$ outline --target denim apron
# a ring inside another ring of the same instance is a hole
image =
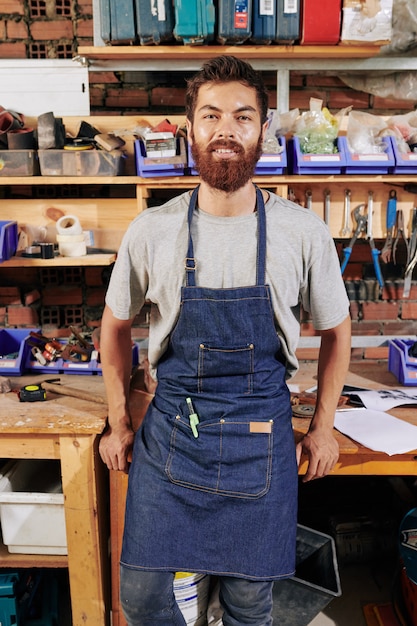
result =
[[[259,580],[271,580],[288,577],[294,573],[297,505],[297,472],[289,393],[285,380],[285,362],[276,331],[269,287],[265,284],[266,242],[266,217],[262,193],[257,188],[258,238],[256,285],[221,290],[197,286],[198,265],[194,258],[191,224],[199,188],[193,192],[188,211],[189,242],[185,265],[186,285],[182,288],[180,314],[170,337],[168,348],[158,365],[158,384],[155,396],[135,439],[132,463],[130,471],[121,562],[126,566],[139,569],[201,572]]]

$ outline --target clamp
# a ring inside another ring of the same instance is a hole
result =
[[[348,246],[343,249],[344,259],[341,265],[341,273],[343,274],[349,261],[352,251],[354,245],[361,233],[366,233],[371,250],[372,258],[375,271],[376,277],[381,288],[384,286],[384,283],[379,262],[379,257],[380,251],[376,248],[372,234],[368,229],[368,215],[363,213],[362,210],[365,206],[365,204],[361,204],[354,209],[353,216],[357,224],[356,228]]]

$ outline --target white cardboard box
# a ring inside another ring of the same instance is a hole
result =
[[[10,553],[35,554],[67,555],[67,548],[64,504],[64,499],[59,472],[59,463],[55,461],[30,460],[18,460],[4,468],[4,475],[0,477],[0,519],[4,544]]]

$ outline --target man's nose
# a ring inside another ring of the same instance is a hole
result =
[[[233,138],[235,135],[235,130],[233,126],[233,122],[229,120],[219,120],[219,122],[216,129],[216,133],[219,138]]]

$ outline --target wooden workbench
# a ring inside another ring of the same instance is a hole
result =
[[[388,456],[387,454],[373,451],[353,441],[341,433],[335,431],[340,450],[339,460],[333,472],[334,475],[417,475],[417,450],[401,455]],[[111,509],[111,559],[112,581],[112,626],[127,626],[119,604],[119,560],[124,522],[124,513],[128,476],[122,472],[110,471]],[[349,385],[371,389],[400,387],[396,378],[388,371],[386,362],[376,363],[352,362],[346,382]],[[316,384],[317,363],[304,363],[295,377],[290,381],[291,385],[297,385],[299,392],[310,388]],[[137,397],[133,417],[136,428],[140,422],[151,396],[143,394]],[[417,413],[416,406],[394,409],[389,412],[417,426]],[[303,418],[293,418],[294,437],[298,441],[308,429],[310,420]],[[302,461],[298,473],[305,474],[307,463]]]
[[[16,393],[0,394],[0,458],[39,459],[60,459],[62,478],[68,551],[68,556],[10,554],[0,542],[0,567],[68,567],[72,608],[73,626],[107,626],[110,622],[109,592],[108,533],[104,505],[109,499],[104,491],[106,474],[98,455],[98,437],[104,428],[107,411],[106,406],[75,398],[56,395],[48,392],[46,402],[20,403]],[[101,378],[89,376],[68,376],[60,376],[62,384],[103,393],[104,387]],[[32,382],[48,378],[37,375],[9,379],[15,389]]]

